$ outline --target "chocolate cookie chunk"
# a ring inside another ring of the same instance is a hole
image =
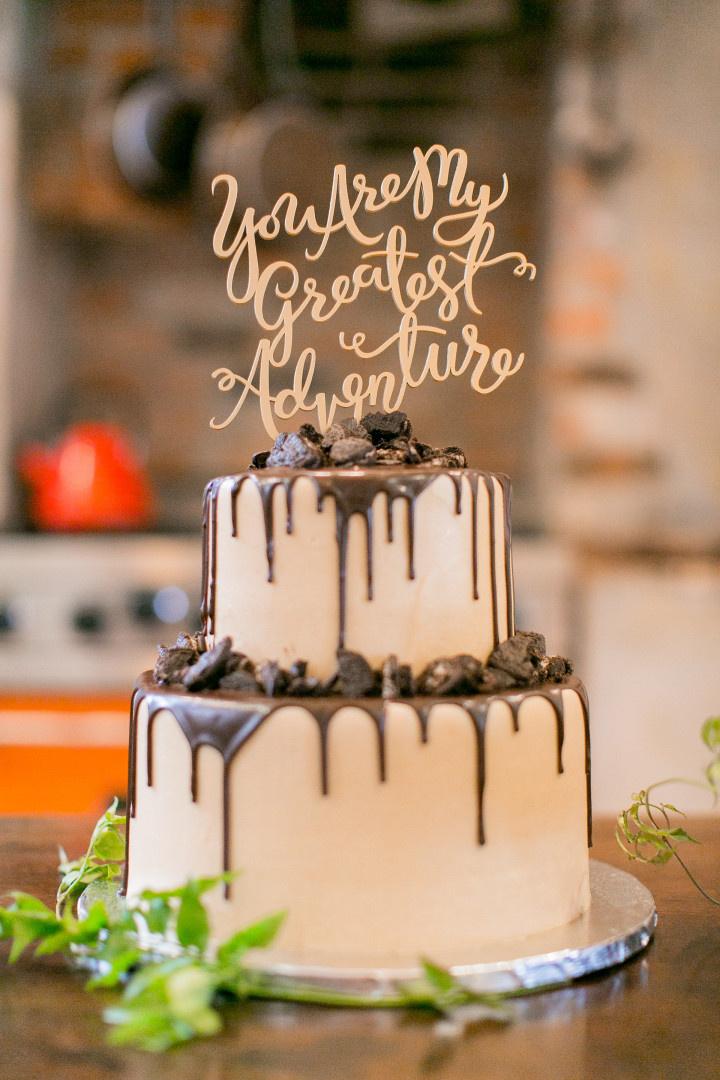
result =
[[[361,423],[368,433],[375,445],[390,443],[399,438],[409,439],[412,433],[412,427],[406,413],[399,411],[386,413],[380,412],[369,414],[362,418]]]
[[[415,691],[414,682],[410,665],[399,663],[396,655],[390,655],[383,661],[381,691],[384,699],[392,699],[412,696]]]
[[[192,691],[197,691],[212,688],[218,685],[220,679],[226,672],[232,649],[232,642],[229,637],[225,637],[210,650],[202,654],[198,660],[187,669],[182,681],[186,688]]]
[[[543,658],[540,665],[541,677],[548,681],[555,682],[560,682],[573,673],[573,665],[567,658],[560,656],[552,656]]]
[[[362,655],[348,650],[338,650],[338,661],[337,685],[344,696],[353,697],[362,697],[370,695],[375,687],[375,675],[370,665]]]
[[[528,685],[538,682],[541,676],[541,664],[546,652],[545,640],[542,634],[521,631],[499,644],[488,659],[488,667],[495,668],[505,672],[513,677],[519,685]]]
[[[175,684],[182,683],[188,668],[197,661],[197,653],[193,648],[181,647],[168,648],[160,645],[153,673],[156,681],[162,684]]]
[[[482,684],[483,666],[480,661],[468,655],[461,654],[450,658],[440,658],[427,665],[418,678],[418,688],[421,693],[440,696],[477,693]]]
[[[324,462],[324,457],[321,447],[304,436],[298,433],[279,435],[267,459],[267,467],[306,468],[310,469],[321,467]]]
[[[289,684],[289,677],[287,672],[281,668],[277,662],[267,660],[257,666],[255,672],[255,677],[267,696],[273,697],[282,695],[286,690]]]
[[[261,688],[258,683],[253,674],[242,668],[237,668],[221,677],[218,685],[221,689],[252,694],[257,694],[261,692]]]
[[[377,452],[369,440],[352,437],[347,437],[336,441],[330,446],[329,453],[330,460],[333,465],[338,465],[368,463],[374,459]]]

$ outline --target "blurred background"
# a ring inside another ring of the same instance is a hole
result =
[[[0,26],[0,813],[93,810],[125,787],[128,691],[138,671],[151,665],[155,646],[197,621],[200,569],[200,495],[208,477],[241,468],[268,441],[253,408],[223,432],[209,430],[208,421],[229,411],[209,375],[217,366],[246,371],[258,338],[250,313],[226,300],[223,265],[211,254],[211,235],[219,210],[210,196],[210,178],[223,170],[238,176],[241,202],[266,209],[284,189],[325,202],[332,163],[340,159],[374,177],[407,169],[414,144],[466,147],[473,177],[496,186],[506,171],[511,195],[496,216],[501,249],[520,248],[540,267],[535,283],[489,272],[483,280],[482,340],[527,353],[524,369],[488,399],[472,394],[465,379],[416,393],[405,402],[421,438],[439,445],[461,443],[477,466],[509,472],[514,481],[518,625],[546,631],[550,648],[572,656],[591,694],[595,806],[616,813],[636,788],[667,775],[698,775],[705,761],[697,733],[705,716],[720,712],[720,124],[720,5],[709,0],[241,0],[3,0]],[[320,354],[327,389],[343,372],[332,325],[307,331]],[[384,338],[393,327],[368,301],[353,308],[355,323]],[[348,267],[341,245],[322,267],[327,277]],[[703,795],[683,795],[684,806],[708,807]]]

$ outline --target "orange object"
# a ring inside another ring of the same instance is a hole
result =
[[[0,817],[7,814],[40,815],[55,813],[99,814],[114,796],[124,797],[127,785],[127,757],[128,699],[124,696],[94,695],[90,696],[27,694],[2,694],[0,698]]]
[[[28,445],[19,456],[19,468],[30,489],[30,514],[33,522],[44,530],[69,531],[143,528],[152,518],[152,497],[148,478],[127,436],[119,427],[104,423],[82,423],[69,428],[55,447],[50,448],[37,444]]]
[[[106,808],[113,796],[124,797],[127,786],[127,749],[123,747],[97,746],[13,746],[0,746],[0,815],[42,815],[58,813],[98,814]]]

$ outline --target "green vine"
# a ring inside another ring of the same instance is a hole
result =
[[[126,850],[124,816],[118,815],[116,799],[95,825],[86,853],[73,861],[60,849],[60,879],[55,910],[33,895],[15,890],[0,908],[0,939],[10,940],[9,963],[14,963],[32,945],[36,956],[65,952],[93,971],[87,989],[115,991],[115,1000],[104,1009],[103,1017],[111,1027],[109,1038],[115,1045],[133,1045],[149,1051],[162,1051],[195,1038],[212,1036],[222,1028],[222,1009],[231,1002],[254,998],[354,1007],[412,1007],[433,1010],[441,1019],[437,1028],[443,1036],[460,1034],[469,1027],[486,1021],[505,1022],[512,1017],[501,996],[476,993],[446,969],[428,960],[421,960],[421,978],[398,986],[395,998],[381,999],[325,990],[311,985],[283,985],[246,964],[247,953],[270,946],[286,917],[281,911],[239,930],[217,947],[211,947],[209,918],[203,897],[236,875],[229,874],[196,879],[170,890],[146,890],[133,902],[118,902],[117,890]],[[83,897],[84,917],[76,915],[77,902]]]
[[[715,805],[720,795],[720,717],[711,717],[705,721],[701,730],[702,740],[713,756],[705,771],[705,779],[701,781],[676,777],[657,782],[632,796],[632,804],[618,815],[616,827],[616,840],[629,859],[655,865],[664,865],[674,858],[697,890],[712,904],[720,907],[720,899],[701,884],[678,850],[682,843],[698,844],[697,839],[690,835],[682,825],[673,823],[674,819],[686,816],[674,804],[654,800],[651,793],[670,783],[683,783],[698,787],[709,792]]]

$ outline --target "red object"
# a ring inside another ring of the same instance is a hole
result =
[[[27,446],[19,456],[19,469],[30,489],[30,514],[34,523],[43,529],[59,531],[134,529],[146,526],[152,518],[152,494],[146,474],[125,433],[119,427],[104,423],[82,423],[69,428],[56,446],[50,448],[35,444]]]

